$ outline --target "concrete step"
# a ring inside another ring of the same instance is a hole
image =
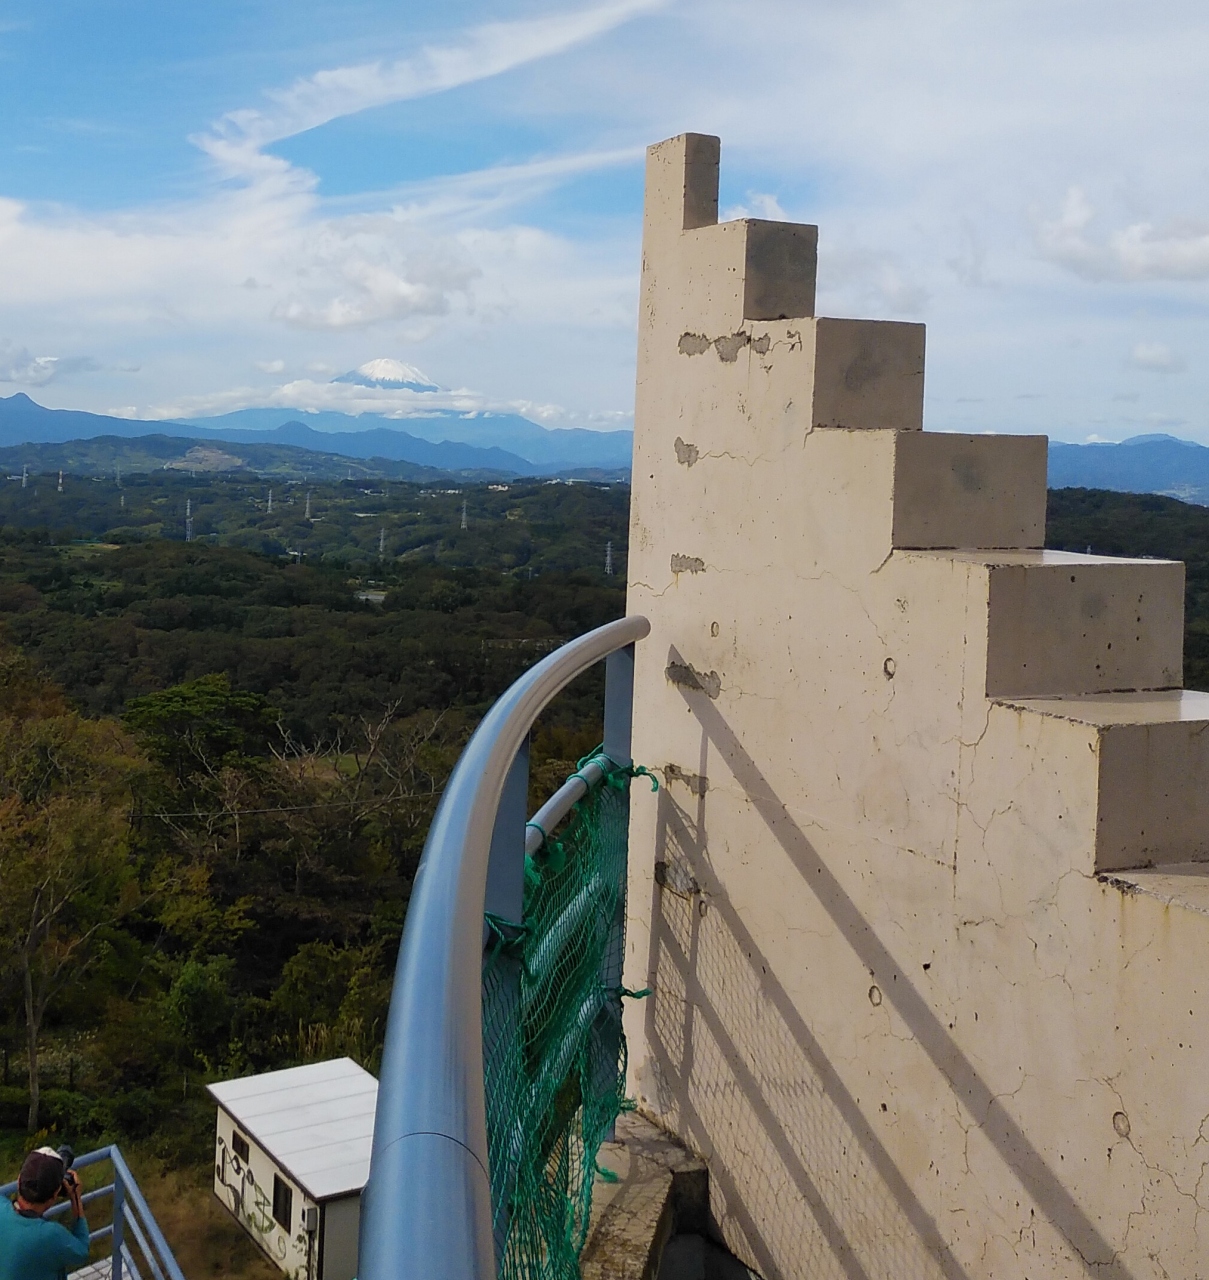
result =
[[[1097,776],[1094,868],[1085,868],[1101,875],[1127,868],[1201,865],[1209,873],[1209,693],[1179,689],[1059,698],[997,699],[998,704],[1049,721],[1047,740],[1070,760],[1094,760]]]
[[[712,1238],[708,1174],[706,1164],[641,1115],[632,1112],[619,1116],[615,1141],[603,1146],[597,1164],[617,1175],[615,1183],[598,1177],[594,1183],[592,1216],[587,1243],[581,1257],[581,1280],[750,1280],[752,1274]]]
[[[1184,565],[1176,561],[1122,559],[1035,549],[994,551],[907,551],[908,556],[968,565],[986,576],[973,588],[975,608],[984,592],[987,612],[986,696],[994,698],[1063,697],[1123,691],[1169,689],[1182,686]]]
[[[109,1280],[112,1275],[112,1257],[106,1257],[70,1273],[70,1280]],[[122,1280],[142,1280],[142,1273],[138,1268],[129,1247],[124,1245],[122,1251],[123,1261]]]

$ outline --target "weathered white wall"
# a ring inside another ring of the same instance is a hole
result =
[[[316,1205],[305,1193],[247,1133],[240,1131],[249,1141],[249,1159],[245,1162],[235,1157],[232,1142],[235,1125],[231,1116],[219,1106],[217,1112],[214,1193],[273,1262],[295,1280],[307,1280],[309,1259],[308,1238],[304,1225],[305,1210]],[[274,1174],[281,1177],[292,1189],[292,1230],[286,1233],[272,1217]]]
[[[631,1088],[645,1111],[708,1158],[717,1217],[731,1248],[767,1277],[1183,1277],[1209,1277],[1209,987],[1209,775],[1209,696],[1180,691],[1183,566],[1044,553],[1045,439],[923,434],[923,326],[813,318],[816,229],[748,221],[716,225],[718,140],[689,135],[652,147],[648,160],[628,606],[653,622],[637,656],[634,755],[664,778],[658,796],[633,791],[627,985],[654,993],[627,1006]]]

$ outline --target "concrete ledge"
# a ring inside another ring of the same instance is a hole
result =
[[[638,1113],[627,1113],[618,1118],[617,1141],[603,1145],[598,1163],[618,1175],[617,1183],[597,1178],[593,1190],[592,1220],[581,1260],[581,1280],[656,1280],[665,1245],[675,1232],[692,1231],[704,1232],[708,1227],[708,1172],[703,1162]]]
[[[1098,877],[1102,882],[1127,893],[1139,893],[1156,898],[1170,906],[1178,906],[1194,912],[1209,916],[1209,862],[1167,865],[1161,868],[1140,870],[1120,870],[1102,874]]]

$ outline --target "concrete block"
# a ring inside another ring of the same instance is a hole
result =
[[[1020,552],[1016,559],[989,564],[986,695],[990,697],[1056,696],[1178,687],[1182,682],[1182,639],[1184,567],[1180,562],[1113,559],[1054,552]]]
[[[897,434],[895,451],[893,545],[897,548],[1038,548],[1045,542],[1047,437],[977,436],[905,431]]]
[[[743,318],[751,320],[781,320],[814,316],[818,230],[816,226],[745,219],[746,233]]]
[[[646,166],[646,216],[648,223],[660,222],[677,232],[715,224],[718,220],[720,140],[717,136],[685,133],[648,148]]]
[[[1184,879],[1188,894],[1180,894],[1181,882],[1164,883],[1175,900],[1188,896],[1197,898],[1197,909],[1209,909],[1209,827],[1205,820],[1205,799],[1209,794],[1209,694],[1197,691],[1171,690],[1155,692],[1038,700],[1013,700],[1010,705],[1086,727],[1099,764],[1098,777],[1094,870],[1098,873],[1134,868],[1198,865],[1200,881]]]
[[[815,323],[815,378],[813,398],[813,426],[821,427],[922,429],[924,372],[925,325],[912,323],[848,319],[820,318]]]

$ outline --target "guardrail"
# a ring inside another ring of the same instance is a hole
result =
[[[362,1196],[358,1272],[360,1280],[397,1280],[401,1275],[456,1280],[496,1280],[484,1084],[482,1028],[482,952],[485,909],[508,919],[519,919],[525,847],[532,851],[588,787],[587,779],[573,778],[525,826],[529,730],[542,710],[572,679],[606,659],[605,755],[616,764],[629,766],[633,683],[633,645],[651,631],[646,618],[628,617],[585,634],[546,657],[511,686],[485,716],[458,761],[435,816],[416,877],[398,961],[383,1053],[369,1179]]]
[[[111,1144],[75,1158],[72,1167],[75,1171],[106,1160],[112,1164],[114,1177],[109,1184],[86,1193],[80,1198],[84,1207],[112,1195],[113,1200],[112,1223],[89,1233],[91,1243],[111,1237],[112,1280],[121,1280],[124,1272],[133,1280],[142,1280],[128,1243],[127,1232],[137,1245],[155,1280],[185,1280],[183,1275],[164,1237],[118,1147]],[[53,1207],[42,1216],[51,1219],[66,1215],[71,1206],[64,1202]],[[18,1185],[15,1181],[0,1187],[0,1195],[7,1197],[17,1193]]]

